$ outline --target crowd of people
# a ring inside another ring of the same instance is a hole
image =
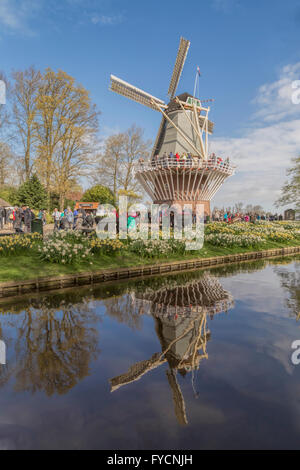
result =
[[[10,229],[14,229],[15,233],[30,233],[31,231],[32,221],[36,218],[34,213],[29,206],[24,205],[20,207],[16,206],[14,208],[6,209],[0,209],[0,212],[2,216],[0,225],[1,229],[3,228],[5,223],[7,224]]]
[[[69,207],[62,211],[55,208],[52,214],[52,222],[54,227],[54,231],[65,230],[93,230],[104,215],[99,210],[95,213],[87,212],[82,208],[73,210]],[[8,208],[0,207],[0,231],[4,228],[12,229],[17,233],[30,233],[33,219],[39,219],[43,225],[50,222],[49,218],[45,209],[42,209],[35,214],[30,207],[25,205],[20,207]],[[214,209],[211,216],[205,216],[205,223],[212,221],[230,223],[243,221],[244,222],[253,222],[262,220],[271,221],[279,221],[283,220],[283,216],[279,214],[248,212],[243,213],[237,211]],[[139,211],[134,214],[129,212],[127,217],[129,230],[139,225],[140,219]],[[170,213],[172,227],[174,224],[174,213]],[[119,222],[118,212],[116,212],[117,229]],[[196,216],[192,212],[192,220],[195,224]],[[149,211],[148,218],[149,223],[151,223],[151,214]]]
[[[165,168],[169,166],[174,167],[181,167],[185,166],[191,168],[195,168],[202,167],[204,162],[202,158],[198,156],[193,155],[189,152],[180,154],[178,152],[175,154],[171,151],[168,155],[165,151],[161,156],[157,154],[152,156],[151,161],[151,167],[160,167]],[[224,161],[221,157],[217,157],[213,152],[205,163],[211,166],[221,166],[225,167],[230,165],[229,156]],[[143,167],[145,163],[144,157],[140,157],[139,162],[140,166]]]
[[[226,211],[214,210],[211,217],[212,221],[231,223],[232,222],[242,221],[247,222],[253,222],[262,220],[269,221],[279,221],[283,220],[283,216],[280,214],[264,214],[252,212],[248,213],[236,212]]]
[[[56,207],[52,215],[54,226],[54,231],[63,230],[80,230],[84,228],[90,229],[93,228],[94,223],[97,223],[97,217],[93,217],[92,213],[88,213],[83,209],[75,209],[73,212],[70,207],[60,212]]]

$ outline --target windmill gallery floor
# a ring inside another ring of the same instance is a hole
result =
[[[300,434],[300,420],[298,393],[300,385],[300,367],[292,364],[292,342],[300,338],[297,320],[299,312],[299,257],[253,262],[161,277],[62,292],[34,295],[1,306],[1,336],[7,345],[7,365],[0,367],[0,405],[2,410],[0,430],[0,446],[4,449],[43,449],[47,448],[78,449],[169,449],[252,448],[298,448]],[[37,347],[32,348],[33,338]]]

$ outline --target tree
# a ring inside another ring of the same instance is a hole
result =
[[[9,118],[10,118],[8,110],[8,106],[5,104],[1,104],[0,102],[0,130],[1,138],[3,138],[3,135],[6,128],[9,123]],[[0,79],[5,85],[4,92],[5,96],[4,97],[6,102],[7,100],[10,88],[10,85],[4,73],[0,71]]]
[[[236,204],[235,202],[234,211],[238,213],[242,213],[244,208],[244,206],[243,202],[237,202]]]
[[[41,72],[31,67],[24,71],[17,71],[13,72],[14,85],[12,89],[13,111],[14,122],[18,131],[18,136],[20,137],[24,155],[23,165],[24,179],[27,180],[30,176],[32,168],[32,155],[36,142],[35,121],[37,109],[36,104],[37,95],[41,82]]]
[[[115,204],[115,200],[114,195],[110,189],[104,186],[100,185],[95,185],[89,189],[83,194],[82,201],[85,202],[98,202],[101,204],[110,204],[114,205]]]
[[[71,188],[78,177],[83,175],[86,170],[91,164],[92,157],[95,147],[95,138],[98,127],[98,113],[95,107],[91,102],[88,91],[80,85],[76,85],[74,78],[59,69],[57,73],[48,68],[42,78],[37,97],[37,110],[36,129],[38,142],[36,167],[39,175],[43,178],[49,201],[51,189],[58,191],[60,198],[60,205],[63,209],[66,194]]]
[[[3,142],[0,142],[0,186],[2,186],[6,184],[13,184],[12,177],[15,172],[14,169],[14,164],[15,156],[12,151],[10,147],[7,143]]]
[[[18,191],[15,187],[7,185],[5,185],[0,187],[0,198],[8,202],[12,205],[15,205],[17,202],[17,195]]]
[[[281,191],[281,196],[275,203],[276,207],[284,206],[290,204],[294,206],[296,210],[300,210],[300,156],[299,156],[292,159],[293,166],[287,170],[287,174],[291,178],[287,181],[286,181]]]
[[[126,190],[132,190],[136,188],[136,181],[134,177],[133,171],[134,163],[138,161],[139,157],[148,158],[150,153],[151,140],[144,141],[143,136],[144,132],[142,128],[138,127],[134,124],[127,130],[125,134],[124,151],[124,158],[122,164],[121,181],[122,189]]]
[[[19,205],[26,205],[33,209],[41,209],[46,207],[47,201],[47,194],[44,187],[41,183],[36,175],[33,175],[24,183],[18,189],[16,198]]]
[[[93,179],[96,175],[97,180],[105,184],[111,188],[115,198],[116,198],[118,190],[121,189],[121,167],[124,156],[125,138],[124,134],[120,133],[111,136],[106,139],[104,153],[99,155],[98,166],[96,169],[96,173],[93,171]]]
[[[140,201],[142,198],[143,197],[139,195],[134,192],[135,191],[122,189],[118,191],[118,195],[121,196],[125,196],[127,197],[128,205],[130,206]]]
[[[101,182],[112,188],[115,198],[120,190],[131,191],[142,190],[134,178],[133,170],[134,165],[140,157],[147,158],[149,155],[151,141],[144,141],[143,136],[143,130],[135,125],[132,125],[126,132],[113,135],[107,138],[105,142],[104,152],[98,156],[98,166],[93,174],[93,178],[96,177]]]

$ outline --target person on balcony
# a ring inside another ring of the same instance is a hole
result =
[[[177,166],[180,166],[180,154],[179,156],[178,151],[175,156],[177,164]]]
[[[162,165],[165,169],[167,166],[167,157],[168,159],[167,154],[165,151],[162,158]]]
[[[139,164],[142,170],[143,170],[144,166],[144,159],[145,158],[141,157],[139,159]]]

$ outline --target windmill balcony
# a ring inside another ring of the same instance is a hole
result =
[[[160,157],[156,159],[147,159],[143,161],[140,161],[135,164],[135,173],[143,173],[148,171],[159,170],[172,169],[191,170],[207,172],[214,171],[229,176],[233,175],[236,167],[227,162],[215,160],[216,161],[208,160],[204,160],[200,158],[193,158],[185,160],[180,159],[178,162],[175,157]]]
[[[205,160],[200,157],[192,157],[185,160],[182,158],[178,160],[173,156],[158,157],[158,156],[153,158],[145,160],[141,159],[135,165],[134,171],[137,179],[155,204],[178,204],[182,205],[192,203],[195,209],[197,203],[204,203],[204,211],[206,215],[210,215],[210,201],[226,179],[234,174],[235,167],[227,161],[223,161],[219,158],[215,157]]]

